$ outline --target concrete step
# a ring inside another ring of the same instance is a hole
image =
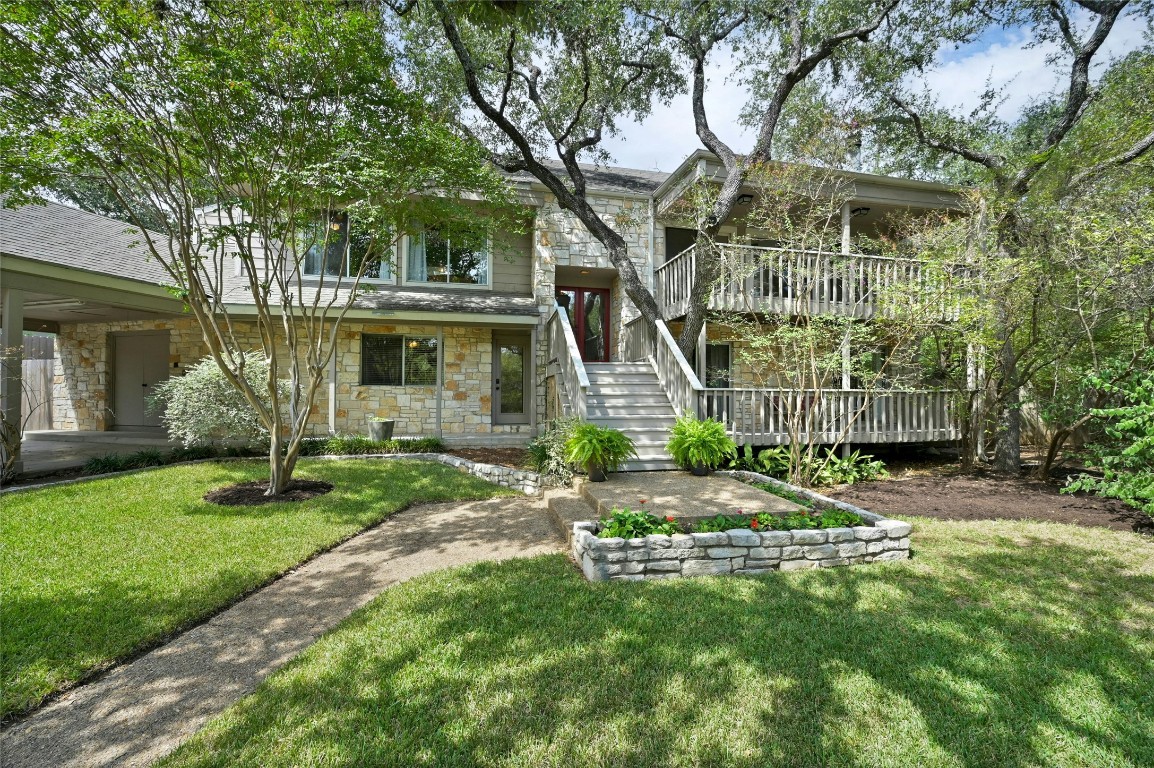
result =
[[[604,397],[608,396],[647,397],[661,398],[667,400],[667,396],[657,382],[632,384],[624,383],[602,384],[595,384],[591,382],[589,394]]]
[[[595,417],[590,416],[590,421],[615,429],[624,430],[650,429],[668,431],[675,422],[675,418],[671,414],[642,415],[630,414],[632,415]]]
[[[630,460],[623,465],[624,470],[628,472],[663,471],[670,471],[679,469],[678,465],[670,459],[654,458],[641,458],[643,459]]]
[[[117,431],[42,430],[24,432],[24,442],[62,442],[109,445],[129,444],[137,446],[173,447],[177,444],[163,430]]]
[[[651,383],[658,384],[659,380],[655,374],[651,372],[646,373],[640,372],[599,372],[587,371],[588,377],[591,383]]]
[[[595,521],[599,518],[597,514],[584,498],[568,490],[558,490],[550,493],[547,504],[549,515],[555,526],[561,533],[567,544],[571,544],[572,527],[574,522]]]
[[[593,372],[647,373],[655,375],[654,367],[647,362],[643,363],[633,363],[613,362],[611,363],[585,363],[586,373]]]
[[[673,409],[668,403],[647,405],[637,404],[625,399],[613,399],[608,402],[595,404],[591,402],[587,403],[587,415],[590,420],[599,422],[603,420],[623,416],[628,417],[633,416],[646,418],[655,417],[669,420],[670,424],[676,419]]]

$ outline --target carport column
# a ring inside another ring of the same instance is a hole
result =
[[[3,304],[0,320],[0,353],[3,357],[2,375],[0,375],[0,409],[2,409],[5,425],[19,433],[21,429],[22,391],[23,329],[24,322],[23,311],[24,295],[21,291],[5,288],[0,290],[0,300]],[[11,468],[13,472],[22,472],[19,441],[14,445],[15,461]],[[8,457],[4,456],[5,464]]]

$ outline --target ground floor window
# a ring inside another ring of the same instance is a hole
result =
[[[730,343],[707,343],[705,349],[705,386],[711,388],[728,388],[732,386],[732,351]]]
[[[437,381],[437,341],[435,337],[371,334],[361,334],[361,385],[405,386],[435,385]]]

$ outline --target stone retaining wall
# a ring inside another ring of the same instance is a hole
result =
[[[831,567],[882,561],[907,559],[909,555],[911,524],[870,515],[878,518],[873,525],[841,528],[762,532],[740,529],[718,532],[650,536],[636,539],[596,538],[598,524],[593,522],[574,522],[572,534],[572,553],[588,580],[634,580],[723,574],[758,575],[777,570],[783,571],[817,567]]]

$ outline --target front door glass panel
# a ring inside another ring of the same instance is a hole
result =
[[[565,309],[579,349],[583,362],[607,362],[609,358],[609,289],[559,287],[556,291],[556,299],[559,305]]]
[[[519,343],[499,343],[498,347],[500,362],[499,406],[502,414],[522,414],[526,412],[524,383],[526,347]]]

